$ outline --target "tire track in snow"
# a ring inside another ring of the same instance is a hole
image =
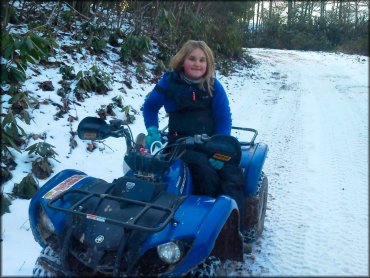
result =
[[[367,162],[368,138],[366,133],[368,129],[366,104],[368,87],[361,85],[347,89],[355,88],[356,92],[346,91],[349,79],[354,77],[342,70],[341,75],[329,77],[321,75],[326,72],[335,73],[337,69],[330,68],[330,63],[321,61],[322,55],[306,55],[291,51],[253,50],[253,55],[264,64],[257,68],[257,75],[266,78],[247,82],[242,90],[237,91],[239,101],[233,105],[246,111],[246,122],[259,130],[260,134],[257,140],[268,143],[270,150],[265,167],[269,180],[269,196],[264,235],[254,246],[253,254],[245,256],[245,264],[226,264],[229,275],[330,275],[367,274],[368,267],[367,216]],[[328,55],[328,59],[337,58],[337,56]],[[348,69],[348,61],[342,67]],[[343,134],[343,130],[348,130],[348,134]],[[364,213],[356,215],[359,211]]]
[[[358,215],[358,211],[367,212],[367,180],[363,170],[368,157],[363,155],[367,150],[367,137],[359,135],[367,129],[361,118],[352,101],[346,96],[333,89],[334,84],[344,79],[337,78],[332,84],[328,84],[328,91],[321,94],[319,98],[315,99],[323,130],[319,130],[324,134],[322,144],[326,151],[322,151],[322,170],[327,173],[327,183],[323,185],[323,195],[320,199],[322,203],[321,211],[327,211],[332,219],[318,222],[318,228],[322,229],[322,235],[326,231],[333,233],[324,243],[331,252],[322,254],[327,261],[331,261],[326,270],[328,274],[343,273],[351,273],[348,266],[357,266],[360,271],[367,271],[367,261],[363,255],[367,253],[367,228],[366,214]],[[362,174],[355,176],[360,168]],[[356,274],[358,270],[352,270],[352,274]],[[348,132],[343,135],[343,130]]]
[[[255,92],[249,90],[251,94],[256,93],[257,103],[265,103],[265,111],[257,111],[252,114],[261,118],[261,126],[257,128],[261,134],[259,140],[269,144],[270,151],[265,166],[265,170],[269,178],[269,200],[264,233],[261,241],[256,244],[255,254],[246,257],[246,262],[243,269],[238,272],[234,272],[235,275],[266,275],[276,272],[281,264],[281,258],[286,257],[285,253],[295,253],[294,259],[284,264],[287,273],[294,271],[298,262],[302,260],[303,254],[297,246],[296,241],[291,241],[290,237],[296,237],[299,242],[304,242],[304,233],[293,235],[292,231],[303,227],[303,213],[299,207],[301,202],[285,202],[286,196],[296,196],[297,200],[304,198],[300,195],[301,190],[297,190],[297,183],[299,179],[291,165],[290,158],[292,153],[299,153],[300,146],[301,128],[299,114],[301,103],[301,91],[294,89],[288,91],[278,90],[287,85],[286,80],[287,76],[280,73],[279,69],[270,66],[259,75],[268,77],[258,83]],[[254,125],[256,121],[252,118],[250,122]],[[250,102],[250,96],[244,102]],[[294,225],[294,229],[289,228]]]
[[[333,80],[332,84],[325,81],[318,73],[314,73],[313,66],[302,68],[303,74],[307,77],[313,76],[308,84],[310,78],[306,78],[302,85],[308,92],[305,96],[306,107],[316,107],[315,112],[310,114],[309,108],[304,111],[307,121],[313,121],[318,130],[313,131],[308,129],[305,133],[316,132],[320,140],[313,144],[313,152],[309,153],[308,164],[313,171],[309,178],[310,184],[323,192],[317,196],[316,204],[320,206],[315,209],[308,221],[317,224],[307,231],[307,238],[313,242],[307,250],[308,254],[315,253],[315,257],[310,260],[319,266],[320,273],[325,275],[366,273],[368,265],[367,254],[367,224],[366,218],[368,209],[366,172],[367,156],[360,155],[367,152],[367,136],[358,136],[368,129],[364,123],[365,115],[353,108],[357,106],[348,97],[353,98],[350,94],[346,96],[337,92],[335,84],[350,78],[345,75]],[[356,171],[360,170],[361,175],[355,176]],[[363,215],[356,215],[361,211]],[[320,265],[325,265],[325,269],[321,266]],[[309,125],[306,121],[305,126]]]

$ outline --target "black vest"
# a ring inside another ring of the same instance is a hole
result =
[[[187,83],[175,72],[171,72],[169,75],[168,86],[166,90],[157,85],[155,89],[163,94],[168,98],[172,100],[176,103],[176,111],[169,113],[169,140],[172,141],[180,137],[187,136],[191,136],[195,134],[206,134],[210,136],[214,134],[214,126],[212,114],[212,98],[207,91],[207,87],[205,90],[200,89],[196,84],[192,85]]]

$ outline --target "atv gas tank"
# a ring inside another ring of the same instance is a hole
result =
[[[192,181],[189,169],[187,165],[182,161],[180,159],[176,159],[170,166],[168,170],[165,173],[163,177],[163,181],[168,185],[167,192],[173,193],[177,195],[187,195],[191,194],[192,190]]]

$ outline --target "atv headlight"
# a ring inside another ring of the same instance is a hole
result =
[[[51,233],[53,233],[55,232],[55,228],[53,224],[50,219],[42,208],[41,207],[40,219],[41,225],[47,230]]]
[[[180,247],[177,243],[173,242],[170,242],[157,246],[157,252],[160,259],[165,262],[169,264],[173,264],[178,262],[181,258],[182,256],[182,252]]]

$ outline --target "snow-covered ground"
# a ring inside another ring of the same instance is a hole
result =
[[[263,49],[246,49],[260,64],[252,69],[243,69],[228,77],[218,76],[228,93],[233,115],[233,125],[256,128],[259,132],[257,140],[269,144],[269,153],[265,165],[265,171],[269,179],[269,190],[268,205],[263,236],[254,244],[252,254],[246,255],[244,263],[227,262],[225,266],[230,276],[315,276],[369,276],[368,169],[368,102],[369,98],[368,69],[369,57],[318,52],[309,52]],[[30,126],[22,125],[28,133],[47,133],[46,142],[55,146],[60,163],[53,162],[55,173],[66,168],[79,169],[91,175],[110,181],[122,174],[122,157],[125,151],[125,143],[120,139],[109,138],[93,152],[86,151],[86,143],[77,138],[78,146],[71,151],[68,145],[71,129],[76,130],[78,122],[69,123],[66,117],[54,122],[53,115],[57,112],[55,106],[43,105],[33,112],[34,121]],[[28,220],[28,200],[16,199],[10,207],[11,213],[3,214],[1,232],[2,258],[1,275],[6,276],[31,275],[33,266],[41,248],[33,239]],[[123,95],[126,103],[139,111],[146,93],[152,89],[155,84],[140,84],[134,81],[132,90],[122,84],[124,73],[115,70],[113,87],[108,96],[93,95],[69,113],[74,116],[78,115],[80,121],[85,116],[96,116],[95,111],[103,104],[108,104],[115,95]],[[61,75],[54,70],[45,68],[40,76],[28,80],[24,86],[42,99],[60,100],[54,92],[42,92],[35,81],[53,80],[56,92]],[[30,159],[26,153],[20,154],[15,153],[18,165],[13,172],[13,179],[5,184],[3,192],[11,192],[14,183],[18,183],[31,170]],[[144,131],[143,119],[140,112],[131,128],[134,134]],[[40,180],[41,187],[47,180]],[[163,110],[161,116],[165,125]],[[127,94],[122,94],[123,86]],[[119,68],[114,62],[112,67]]]
[[[234,122],[257,128],[260,133],[259,139],[269,145],[270,151],[265,166],[265,170],[269,178],[269,201],[264,234],[255,247],[252,255],[246,257],[246,262],[236,274],[269,275],[319,276],[369,275],[368,176],[368,99],[369,95],[368,74],[368,59],[352,56],[323,53],[257,49],[249,49],[251,55],[263,64],[253,72],[256,79],[246,78],[241,82],[234,78],[228,82],[223,78],[224,83],[229,83],[230,96],[234,115]]]

